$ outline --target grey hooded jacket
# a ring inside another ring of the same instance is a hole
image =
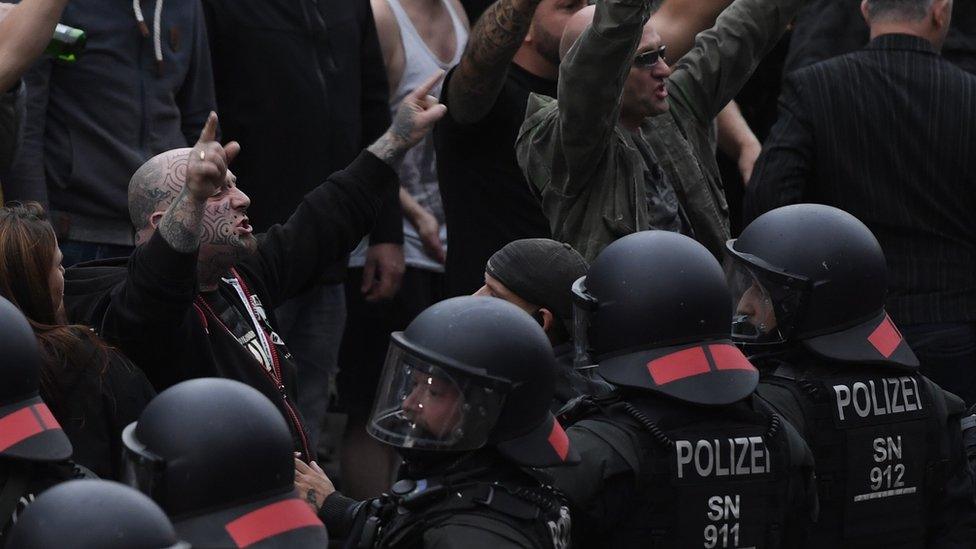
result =
[[[127,188],[130,177],[144,161],[165,150],[192,145],[215,103],[212,74],[203,12],[198,0],[71,0],[60,21],[87,32],[87,49],[74,63],[44,57],[24,76],[28,91],[26,120],[20,149],[11,171],[3,180],[5,200],[36,200],[48,207],[60,238],[132,246],[132,229],[127,208]],[[155,25],[156,13],[161,13],[159,26]]]

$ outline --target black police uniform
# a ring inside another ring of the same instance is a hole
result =
[[[93,474],[68,460],[48,462],[0,459],[0,547],[4,547],[5,536],[17,522],[19,518],[38,496],[53,486],[70,480],[94,478]]]
[[[445,467],[435,467],[423,474],[418,471],[409,472],[383,497],[364,503],[359,522],[355,527],[360,533],[357,539],[366,547],[446,547],[463,545],[467,549],[497,549],[502,547],[551,548],[569,547],[570,525],[569,512],[561,496],[521,469],[506,462],[503,457],[492,451],[485,451]]]
[[[584,403],[566,414],[580,416],[566,431],[583,458],[578,468],[550,472],[556,485],[573,503],[574,537],[580,547],[689,547],[703,544],[707,547],[794,547],[803,542],[815,511],[812,482],[813,459],[809,449],[794,429],[755,397],[722,408],[707,408],[632,393],[624,398],[611,396]],[[564,423],[573,421],[563,414]]]
[[[800,429],[816,457],[816,469],[821,515],[811,540],[813,546],[879,546],[892,547],[949,546],[972,547],[973,488],[961,442],[960,417],[965,411],[963,400],[943,390],[913,369],[829,361],[798,348],[794,353],[777,354],[757,361],[764,374],[758,393]]]
[[[750,358],[763,372],[758,394],[796,426],[814,452],[821,515],[810,540],[813,547],[973,547],[976,542],[976,508],[972,478],[963,448],[960,421],[966,410],[963,401],[919,374],[918,360],[884,309],[887,268],[883,254],[871,231],[850,214],[828,206],[804,204],[771,210],[751,223],[737,240],[729,241],[730,278],[744,281],[733,335],[755,352]]]
[[[405,461],[400,480],[383,497],[358,503],[337,493],[327,498],[321,514],[333,538],[347,536],[346,547],[464,547],[468,549],[531,548],[560,549],[570,547],[571,515],[560,494],[542,482],[532,468],[576,463],[578,457],[561,427],[549,411],[556,377],[555,359],[545,334],[529,315],[515,306],[497,298],[459,297],[436,304],[419,315],[404,332],[394,334],[368,432],[378,440],[397,447]],[[424,419],[409,416],[407,402],[431,383],[451,384],[462,397],[462,411],[448,432],[435,436],[420,426]]]
[[[584,400],[562,417],[575,422],[566,432],[583,459],[578,468],[552,471],[556,487],[566,493],[574,507],[574,534],[583,547],[792,547],[802,543],[815,512],[816,501],[812,483],[812,455],[795,430],[753,395],[759,374],[729,339],[730,296],[721,267],[704,247],[683,235],[653,231],[630,235],[611,244],[598,257],[587,275],[575,283],[577,339],[595,356],[600,375],[620,389],[612,395]]]

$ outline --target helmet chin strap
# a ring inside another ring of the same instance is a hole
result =
[[[741,350],[750,361],[774,357],[778,355],[785,354],[793,349],[793,345],[788,341],[762,342],[749,342],[733,340],[733,344]]]

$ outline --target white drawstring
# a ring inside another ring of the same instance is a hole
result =
[[[148,28],[145,23],[143,13],[141,9],[140,0],[133,0],[133,9],[137,22],[139,26],[140,30],[144,37],[149,37],[149,32]]]
[[[155,57],[158,69],[162,70],[163,55],[161,45],[161,23],[162,11],[164,0],[156,0],[153,29],[153,40]]]
[[[156,0],[153,25],[153,40],[154,56],[158,70],[162,70],[163,57],[161,43],[161,24],[162,12],[164,0]],[[140,31],[144,37],[148,37],[150,33],[148,27],[145,22],[144,17],[139,0],[133,0],[132,6]]]

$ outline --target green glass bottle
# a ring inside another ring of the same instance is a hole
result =
[[[45,53],[67,62],[74,62],[80,54],[84,51],[87,39],[85,31],[59,23],[56,27],[51,41],[45,51]]]

